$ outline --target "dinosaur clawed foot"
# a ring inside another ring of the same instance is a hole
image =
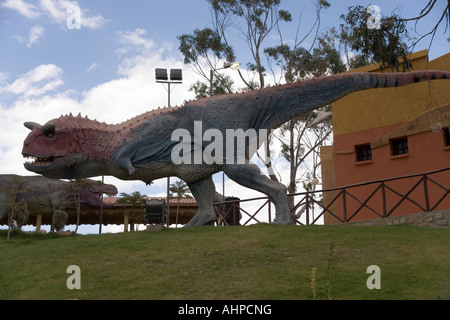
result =
[[[185,225],[184,227],[201,226],[212,225],[215,221],[216,223],[216,217],[215,215],[207,214],[203,214],[199,212],[186,224]]]
[[[271,224],[285,225],[289,225],[294,223],[292,219],[289,215],[281,215],[283,216],[277,215],[273,221],[272,220]]]

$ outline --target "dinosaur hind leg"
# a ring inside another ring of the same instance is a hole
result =
[[[209,177],[198,181],[193,183],[187,183],[191,192],[196,200],[198,204],[199,209],[195,216],[184,226],[192,226],[209,225],[216,221],[216,216],[215,211],[213,205],[215,193],[215,189],[211,175]]]
[[[276,216],[273,223],[282,224],[291,224],[292,222],[287,201],[287,189],[283,184],[276,182],[263,175],[259,168],[253,164],[243,164],[241,165],[234,164],[230,165],[225,165],[223,170],[229,178],[243,186],[259,191],[267,195],[272,202],[274,203],[276,211]]]

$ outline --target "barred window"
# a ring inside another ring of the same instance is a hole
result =
[[[370,144],[364,144],[366,145],[361,145],[355,146],[356,156],[357,163],[358,162],[372,160],[372,152]]]
[[[405,138],[394,139],[396,140],[391,140],[391,154],[394,156],[399,155],[408,154],[409,152],[408,140],[407,137],[403,137]]]
[[[444,133],[444,141],[445,147],[449,147],[450,145],[450,134],[449,129],[448,127],[443,129]]]

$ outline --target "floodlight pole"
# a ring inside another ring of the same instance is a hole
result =
[[[167,84],[168,86],[167,90],[168,94],[168,107],[172,106],[171,105],[170,97],[171,91],[171,84],[181,84],[182,82],[181,70],[179,69],[171,70],[170,77],[171,77],[170,81],[167,75],[167,69],[156,69],[156,82],[158,83]],[[167,213],[166,217],[167,221],[167,227],[169,227],[170,223],[170,177],[171,176],[167,177],[167,208],[166,206]],[[176,80],[172,79],[174,77],[175,73],[172,74],[172,70],[177,72],[176,78],[177,76]],[[161,70],[164,74],[164,70],[165,70],[165,74],[162,75],[162,77],[158,74]]]
[[[169,228],[170,222],[170,176],[168,176],[167,179],[167,213],[166,220],[167,218],[166,224],[167,222],[167,228]],[[170,98],[171,89],[170,84],[172,83],[168,82],[167,81],[168,89],[168,107],[172,106],[171,105]]]
[[[100,199],[100,212],[99,229],[99,234],[103,233],[102,232],[102,223],[103,205],[103,200],[104,182],[104,176],[102,176],[101,192]]]

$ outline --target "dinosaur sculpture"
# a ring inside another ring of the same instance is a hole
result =
[[[51,213],[63,206],[73,206],[72,198],[68,189],[69,182],[47,178],[40,176],[21,176],[5,174],[0,176],[0,190],[4,187],[9,187],[8,182],[14,177],[19,177],[24,183],[21,188],[30,191],[18,195],[16,201],[20,201],[23,197],[27,201],[28,211],[37,214]],[[100,196],[102,188],[98,181],[89,180],[81,186],[82,190],[80,196],[80,205],[88,207],[100,207]],[[8,212],[7,200],[8,195],[0,191],[0,221]],[[115,185],[103,184],[103,193],[110,195],[116,195],[118,191]],[[104,204],[105,207],[109,206]]]
[[[441,79],[450,79],[450,73],[442,71],[420,71],[394,74],[374,73],[351,73],[319,78],[242,93],[209,97],[189,102],[181,107],[158,108],[116,125],[110,125],[78,116],[67,115],[50,121],[43,125],[26,121],[25,126],[31,130],[24,142],[22,155],[35,161],[25,163],[26,169],[50,178],[75,178],[111,175],[123,180],[141,180],[146,183],[162,177],[177,176],[187,183],[199,206],[199,210],[186,226],[211,224],[216,219],[213,203],[215,193],[212,174],[222,171],[231,179],[243,186],[257,190],[267,195],[275,205],[276,213],[273,223],[290,224],[291,220],[286,197],[286,187],[262,175],[258,167],[249,161],[256,151],[247,140],[243,148],[250,152],[246,156],[246,163],[234,163],[224,156],[228,151],[222,143],[223,150],[215,149],[215,158],[223,156],[223,161],[181,162],[172,160],[174,149],[183,150],[183,159],[187,150],[180,147],[183,143],[191,147],[192,153],[206,151],[215,142],[211,136],[205,137],[208,131],[225,136],[227,130],[256,130],[272,130],[306,111],[322,107],[353,92],[361,90],[402,86],[422,81]],[[180,141],[180,136],[172,137],[176,129],[193,136],[193,140]],[[234,146],[234,156],[243,152]],[[199,141],[194,136],[204,137]],[[259,139],[258,147],[264,142]]]

